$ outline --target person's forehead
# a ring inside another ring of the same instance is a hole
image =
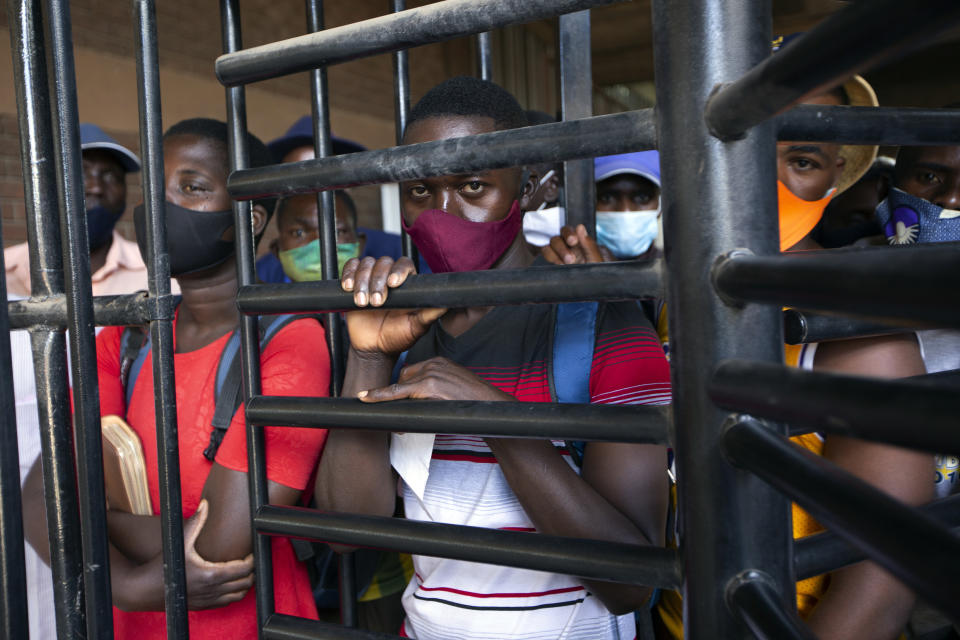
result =
[[[122,174],[126,173],[123,166],[112,152],[104,149],[95,148],[82,151],[82,159],[85,164],[97,166],[101,168],[107,168],[114,169]]]
[[[440,116],[433,116],[419,120],[410,125],[404,137],[404,144],[411,144],[490,133],[496,131],[494,119],[486,116],[442,115]]]
[[[204,137],[191,135],[176,135],[168,138],[164,141],[164,157],[167,162],[173,161],[185,167],[201,170],[212,176],[225,178],[228,171],[226,149],[219,141]]]
[[[917,166],[941,167],[960,172],[960,146],[930,146],[928,147],[913,147],[905,149],[905,153],[901,153],[897,160],[898,168]]]
[[[597,183],[597,191],[632,191],[636,190],[651,191],[658,188],[653,182],[646,178],[635,174],[625,173],[609,177]]]

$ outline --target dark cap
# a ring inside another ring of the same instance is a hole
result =
[[[121,145],[98,126],[90,123],[80,123],[81,151],[97,149],[102,149],[111,153],[116,159],[126,172],[139,172],[141,168],[139,159],[132,151]]]
[[[267,146],[278,164],[291,150],[304,146],[314,146],[312,116],[306,115],[297,120],[288,130],[285,135],[270,142]],[[365,147],[355,142],[333,136],[331,138],[333,155],[338,155],[366,151]]]

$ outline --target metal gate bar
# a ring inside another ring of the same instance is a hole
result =
[[[780,140],[826,141],[847,144],[869,144],[903,146],[919,145],[926,146],[955,145],[960,144],[960,109],[936,109],[807,105],[800,104],[774,118]]]
[[[744,418],[732,425],[723,436],[723,448],[734,463],[755,473],[793,499],[824,525],[895,575],[924,599],[940,609],[956,622],[960,622],[960,613],[955,606],[960,600],[960,585],[952,578],[960,568],[960,540],[944,526],[922,511],[905,505],[821,457],[811,453],[777,435],[753,418]]]
[[[618,0],[445,0],[408,10],[248,49],[218,58],[214,67],[218,78],[225,86],[244,84],[345,62],[366,56],[388,53],[413,46],[439,42],[516,24],[550,18],[563,14],[622,1]]]
[[[409,58],[407,49],[398,49],[392,53],[394,77],[395,138],[396,145],[401,145],[402,138],[409,116],[410,102]],[[401,228],[401,234],[403,255],[410,258],[415,264],[419,264],[417,249],[412,240],[405,230]],[[405,0],[390,0],[390,9],[395,14],[406,10]]]
[[[743,621],[756,638],[774,640],[817,640],[816,636],[803,624],[792,605],[784,602],[774,585],[764,574],[753,571],[746,571],[734,579],[727,588],[726,598],[731,607]]]
[[[158,483],[160,502],[160,520],[163,559],[164,599],[168,640],[188,639],[187,603],[179,447],[174,369],[174,343],[173,324],[175,300],[171,293],[164,205],[166,197],[162,141],[162,124],[155,0],[134,0],[133,5],[136,36],[138,94],[143,200],[147,222],[145,244],[149,248],[147,257],[149,302],[153,304],[149,314],[155,413],[157,420]],[[132,313],[126,323],[136,322]]]
[[[720,139],[734,139],[771,116],[827,89],[867,67],[878,65],[919,44],[929,44],[939,34],[960,23],[960,6],[951,0],[875,0],[869,3],[850,4],[819,24],[773,56],[769,56],[741,77],[721,89],[711,97],[703,114],[710,129]],[[875,36],[879,33],[885,34],[881,39]]]
[[[410,553],[505,565],[544,571],[560,572],[593,579],[676,589],[680,581],[680,568],[675,551],[656,547],[519,532],[382,517],[320,511],[266,505],[254,519],[259,533],[322,539],[326,541],[398,550]]]
[[[831,433],[933,452],[960,451],[960,430],[957,425],[960,414],[960,393],[945,393],[943,388],[922,383],[923,379],[881,380],[788,368],[770,363],[730,360],[719,364],[709,385],[710,396],[718,406],[734,410],[744,410],[755,416],[791,422],[790,435],[815,431]]]
[[[560,16],[558,21],[557,50],[560,68],[559,76],[561,109],[563,121],[580,120],[590,117],[593,112],[593,90],[591,60],[590,11],[585,10]],[[580,159],[565,160],[563,170],[563,203],[565,224],[572,226],[583,223],[588,230],[595,230],[595,210],[596,202],[593,158],[588,156]],[[582,147],[584,135],[577,135],[577,141]],[[544,144],[544,148],[554,145]]]

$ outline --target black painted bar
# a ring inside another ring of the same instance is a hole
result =
[[[248,199],[269,195],[316,192],[321,190],[456,174],[485,169],[500,168],[578,158],[585,158],[655,148],[656,135],[652,110],[649,109],[484,134],[284,164],[235,172],[228,179],[228,188],[233,198]]]
[[[919,46],[932,44],[937,36],[960,23],[960,6],[952,0],[874,0],[867,3],[851,3],[825,20],[712,96],[705,111],[705,118],[711,131],[720,139],[735,139],[752,127],[800,102],[840,84],[854,73],[871,68]]]
[[[670,331],[678,505],[684,532],[684,633],[689,640],[746,637],[748,630],[718,596],[723,586],[747,568],[761,568],[770,576],[785,601],[792,601],[794,589],[788,501],[761,481],[732,469],[718,442],[728,413],[715,407],[705,388],[716,362],[735,356],[779,363],[783,356],[781,309],[756,305],[732,308],[711,291],[709,273],[715,258],[741,246],[763,255],[778,252],[775,133],[771,122],[754,129],[742,140],[724,144],[709,133],[703,118],[704,106],[713,86],[734,80],[769,55],[772,15],[769,1],[685,0],[653,0],[653,37],[660,159],[663,187],[661,198],[668,273],[666,298]],[[717,536],[720,531],[730,543],[718,548]]]
[[[582,11],[562,16],[558,20],[557,43],[559,64],[559,78],[562,119],[568,121],[589,118],[593,112],[593,90],[591,56],[590,11]],[[596,202],[593,157],[567,160],[564,164],[564,202],[565,224],[572,226],[583,224],[594,236]]]
[[[594,264],[534,267],[520,270],[497,270],[435,274],[412,276],[401,286],[391,290],[383,308],[401,308],[439,306],[452,307],[462,306],[467,300],[472,305],[493,305],[565,302],[583,300],[619,300],[659,296],[661,289],[660,263],[622,262]],[[352,294],[345,292],[335,282],[310,282],[256,285],[240,288],[237,305],[243,313],[270,314],[321,311],[346,311],[355,309]]]
[[[50,100],[45,62],[46,45],[43,30],[40,0],[7,0],[7,11],[19,126],[20,154],[23,177],[32,296],[39,297],[63,295],[64,287],[57,212],[58,208],[50,112]],[[68,393],[65,334],[60,329],[31,332],[40,435],[45,508],[51,561],[56,626],[59,637],[84,637],[85,623],[80,526],[72,432],[68,407],[61,401]],[[20,625],[26,630],[26,605]]]
[[[57,179],[65,290],[70,337],[68,341],[72,378],[73,432],[77,458],[76,472],[79,501],[87,638],[110,637],[113,629],[112,606],[100,422],[100,409],[88,239],[85,210],[74,58],[69,3],[65,0],[47,0],[44,6],[43,19],[50,41],[48,80],[51,94],[53,146]]]
[[[140,293],[109,296],[97,296],[92,298],[95,326],[123,326],[133,324],[144,324],[163,313],[160,309],[173,307],[172,298],[159,303],[157,298],[148,297],[145,291]],[[11,329],[30,329],[35,327],[65,329],[68,322],[65,296],[58,294],[38,299],[9,300],[7,306]]]
[[[960,572],[960,540],[939,522],[921,510],[907,506],[826,460],[784,439],[750,418],[744,418],[732,425],[723,436],[724,449],[733,463],[755,473],[795,501],[821,523],[889,571],[932,605],[941,610],[956,622],[960,622],[960,612],[955,605],[960,599],[960,584],[952,578]]]
[[[493,64],[492,41],[492,32],[484,32],[476,35],[477,66],[478,76],[484,80],[493,81]]]
[[[872,322],[849,317],[800,311],[795,309],[786,309],[784,313],[784,334],[785,342],[792,345],[810,343],[855,337],[864,337],[909,332],[909,329],[882,323]]]
[[[871,144],[895,146],[916,145],[960,145],[960,109],[931,109],[892,107],[866,107],[807,105],[798,105],[774,118],[779,140],[826,141],[847,144]]]
[[[275,611],[274,589],[272,565],[272,546],[267,538],[257,535],[254,527],[252,531],[256,581],[255,586],[258,626],[262,627]],[[243,87],[226,88],[227,119],[230,138],[230,166],[233,171],[249,167],[245,95]],[[246,428],[248,455],[248,488],[251,515],[269,501],[266,471],[264,432],[247,421]],[[260,358],[258,317],[249,315],[241,318],[240,328],[241,340],[241,365],[244,400],[261,394]],[[236,257],[238,281],[241,288],[256,283],[255,264],[255,249],[251,223],[251,206],[244,202],[233,202],[236,234]],[[239,0],[221,0],[221,32],[224,52],[229,53],[241,49],[241,20]]]
[[[397,145],[401,144],[411,108],[410,101],[409,56],[407,50],[397,50],[392,55],[393,69],[394,73],[395,140]],[[403,255],[409,257],[415,264],[419,265],[418,250],[405,230],[401,228],[401,234]],[[390,0],[390,8],[393,13],[398,13],[406,9],[405,0]]]
[[[146,236],[149,297],[141,302],[149,312],[151,302],[160,303],[149,316],[154,386],[154,401],[157,420],[157,440],[160,511],[164,565],[164,600],[168,640],[188,638],[186,568],[183,544],[183,519],[180,483],[180,464],[174,369],[174,338],[173,334],[174,296],[170,296],[170,274],[164,208],[166,197],[162,141],[162,121],[155,0],[134,0],[132,5],[135,23],[140,139],[143,163],[142,170],[143,200],[147,219]],[[136,321],[131,313],[129,321]]]
[[[834,532],[826,531],[805,537],[795,541],[795,567],[798,581],[829,572],[860,561],[866,558],[865,554],[852,546]],[[919,508],[958,534],[960,527],[960,493],[934,501]]]
[[[848,314],[890,323],[921,327],[960,327],[960,296],[944,295],[944,291],[960,291],[960,243],[939,243],[935,244],[805,252],[760,256],[738,251],[724,257],[713,266],[714,287],[734,303],[742,301],[759,302],[810,310]]]
[[[911,379],[885,380],[803,370],[771,363],[730,360],[719,364],[709,385],[710,397],[721,407],[744,412],[760,417],[802,425],[808,430],[859,438],[934,452],[960,451],[960,431],[957,427],[957,418],[960,414],[960,394],[946,392],[940,387]]]
[[[244,84],[366,57],[483,32],[510,25],[545,19],[572,12],[613,3],[622,0],[444,0],[429,5],[346,25],[315,34],[309,34],[252,48],[232,55],[224,55],[217,59],[215,69],[218,79],[226,86]]]
[[[554,536],[393,518],[318,511],[295,507],[279,507],[267,505],[253,518],[258,531],[270,535],[286,535],[329,542],[395,550],[415,554],[495,564],[579,576],[583,578],[676,589],[680,581],[680,568],[676,552],[658,547]]]
[[[793,603],[786,603],[778,592],[769,578],[761,572],[753,570],[739,575],[727,586],[727,598],[730,608],[738,615],[758,640],[817,640],[815,636],[799,617]]]
[[[422,400],[402,400],[385,403],[364,404],[360,400],[278,396],[259,396],[251,399],[247,406],[247,418],[253,424],[301,427],[375,429],[401,432],[467,434],[504,437],[651,443],[667,444],[669,437],[669,407],[645,405],[608,405]]]

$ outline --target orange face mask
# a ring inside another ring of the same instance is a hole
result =
[[[796,244],[812,231],[821,218],[827,205],[833,197],[834,189],[824,198],[814,201],[803,200],[791,192],[785,184],[778,180],[778,200],[779,218],[780,250],[785,251]]]

